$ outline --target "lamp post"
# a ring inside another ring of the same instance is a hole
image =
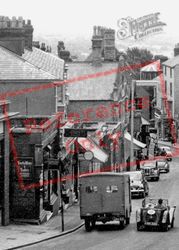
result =
[[[131,143],[130,158],[130,162],[133,163],[134,157],[134,146],[133,142],[134,138],[134,88],[135,80],[132,80],[131,85]]]

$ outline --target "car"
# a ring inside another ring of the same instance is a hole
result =
[[[164,171],[167,173],[170,171],[170,166],[168,161],[164,159],[160,159],[158,160],[157,161],[157,165],[159,169],[160,173]]]
[[[157,162],[153,160],[152,161],[150,160],[148,161],[144,161],[141,166],[141,170],[147,180],[153,180],[158,181],[160,177],[160,173],[159,169],[157,165]]]
[[[172,155],[171,148],[167,146],[161,146],[159,147],[160,155],[163,155],[161,154],[162,150],[165,150],[166,154],[166,157],[168,161],[172,161]]]
[[[170,207],[167,199],[163,199],[145,198],[142,203],[142,207],[136,211],[136,217],[137,231],[141,231],[147,228],[154,227],[159,229],[163,231],[168,231],[169,229],[174,227],[174,223],[176,206]],[[162,200],[162,205],[160,208],[158,204],[159,204],[159,200]]]
[[[148,196],[149,190],[149,188],[148,183],[144,175],[141,171],[130,171],[132,172],[128,171],[130,172],[125,172],[129,175],[130,179],[131,194],[132,198],[134,196],[142,197],[143,199],[147,194]]]

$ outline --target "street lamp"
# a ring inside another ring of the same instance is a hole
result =
[[[131,85],[131,143],[130,158],[130,162],[133,163],[134,157],[134,143],[133,145],[134,137],[134,88],[135,80],[132,80]]]

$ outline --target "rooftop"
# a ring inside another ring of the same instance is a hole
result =
[[[169,66],[170,67],[174,67],[179,64],[179,55],[177,56],[176,56],[164,62],[163,61],[163,65]]]
[[[51,74],[57,78],[62,80],[63,78],[64,60],[63,60],[56,56],[50,53],[42,51],[42,50],[35,47],[34,48],[33,46],[32,51],[27,49],[24,50],[24,54],[22,56],[23,59],[37,67],[42,70]]]
[[[50,73],[40,68],[35,65],[31,64],[27,61],[25,60],[21,57],[5,48],[1,46],[0,47],[0,80],[44,80],[46,79],[57,80],[58,78]]]
[[[78,77],[89,75],[89,78],[84,80],[79,81],[68,84],[68,90],[70,98],[70,100],[111,100],[112,98],[111,94],[112,94],[116,77],[116,73],[113,73],[106,75],[105,74],[106,73],[118,68],[118,63],[116,62],[105,63],[105,62],[100,66],[94,66],[91,64],[86,62],[80,63],[74,62],[76,63],[69,63],[68,78],[71,79]],[[94,75],[99,73],[104,73],[104,75],[99,77]]]

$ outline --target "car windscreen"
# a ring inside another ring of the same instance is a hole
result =
[[[141,176],[140,172],[138,173],[130,173],[132,172],[129,173],[130,179],[131,180],[140,181],[142,177]]]
[[[158,166],[162,166],[165,165],[166,162],[164,161],[158,161],[157,164]]]

